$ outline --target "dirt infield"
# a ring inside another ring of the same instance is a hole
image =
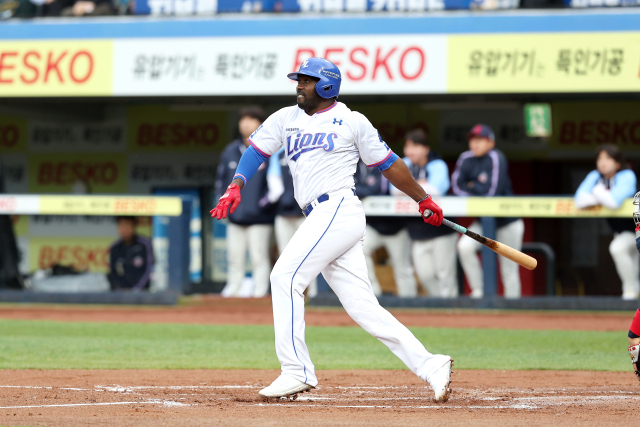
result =
[[[131,371],[68,371],[0,370],[0,426],[216,426],[281,426],[285,425],[342,426],[490,425],[497,426],[528,425],[618,425],[625,422],[634,423],[640,402],[640,389],[631,372],[626,373],[526,371],[462,371],[454,373],[454,393],[448,403],[433,404],[431,390],[408,371],[319,371],[319,387],[293,401],[263,402],[255,393],[277,376],[279,372],[250,370],[234,371],[215,370],[179,371],[135,370]]]
[[[77,306],[67,305],[61,306],[39,305],[0,305],[0,318],[9,319],[114,322],[160,323],[231,324],[273,324],[272,312],[270,299],[225,299],[218,297],[202,297],[188,300],[187,304],[175,307],[159,307]],[[525,329],[546,330],[552,329],[563,330],[619,331],[627,331],[634,313],[622,314],[618,313],[522,312],[495,311],[437,310],[412,310],[392,309],[391,311],[405,326],[426,327]],[[307,326],[355,326],[353,320],[341,309],[327,309],[308,307],[305,318]]]

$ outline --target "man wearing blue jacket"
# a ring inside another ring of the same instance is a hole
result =
[[[575,204],[578,209],[582,209],[598,205],[614,210],[619,209],[626,198],[632,197],[636,193],[637,185],[635,173],[629,169],[621,151],[616,145],[606,144],[598,147],[596,159],[596,170],[590,172],[578,188],[575,195]],[[620,218],[609,218],[608,223],[614,234],[609,250],[615,264],[617,272],[622,281],[622,298],[631,300],[640,298],[640,256],[635,246],[635,237],[634,230],[630,221]]]
[[[226,289],[222,291],[226,297],[239,296],[245,274],[246,254],[249,251],[251,261],[254,285],[253,297],[265,297],[269,292],[271,264],[269,248],[275,215],[274,206],[268,202],[267,170],[270,163],[268,159],[260,167],[253,179],[243,188],[243,195],[247,195],[245,201],[229,217],[229,223],[227,227],[227,255],[228,265]],[[224,194],[226,184],[232,180],[241,157],[249,145],[248,138],[261,125],[265,118],[265,112],[257,106],[240,109],[239,129],[240,137],[229,144],[222,153],[217,171],[216,187],[217,199]]]
[[[458,196],[481,196],[488,197],[513,195],[507,160],[503,153],[495,148],[495,135],[488,125],[478,124],[471,129],[467,135],[469,142],[469,150],[461,154],[457,160],[456,167],[451,179],[453,193]],[[463,238],[458,240],[458,254],[464,272],[472,291],[471,298],[482,298],[484,289],[482,268],[476,253],[481,249],[482,245],[473,239]],[[497,240],[517,250],[521,250],[524,231],[524,221],[520,218],[496,218]],[[519,298],[521,294],[521,284],[518,264],[500,256],[499,262],[505,298]],[[478,221],[474,221],[467,229],[482,235],[482,228]]]

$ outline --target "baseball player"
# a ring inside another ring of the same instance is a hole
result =
[[[638,365],[640,354],[640,309],[638,309],[630,326],[628,334],[628,341],[629,345],[628,349],[631,357],[633,369],[639,381],[640,381],[640,368]],[[640,252],[640,192],[636,192],[633,202],[634,206],[634,212],[633,216],[635,225],[636,247],[637,251]]]
[[[260,164],[284,146],[289,167],[293,177],[295,197],[306,218],[286,247],[271,272],[271,283],[276,352],[283,372],[272,384],[259,392],[261,397],[283,397],[306,391],[316,386],[318,382],[305,340],[304,303],[303,292],[313,279],[321,272],[349,315],[363,328],[382,342],[419,377],[431,385],[437,401],[446,401],[450,393],[451,356],[430,354],[413,334],[378,303],[369,280],[363,252],[363,242],[366,223],[362,205],[355,193],[354,175],[358,161],[362,159],[369,167],[377,167],[392,184],[417,201],[425,222],[439,226],[442,221],[442,210],[413,178],[404,162],[390,150],[366,117],[337,101],[341,82],[341,73],[336,65],[324,58],[310,58],[302,63],[298,71],[288,74],[289,79],[296,80],[297,105],[283,108],[270,116],[249,138],[250,146],[241,158],[234,178],[210,215],[220,220],[237,208],[241,200],[241,190],[257,170]],[[429,208],[433,215],[423,214]]]
[[[373,216],[365,218],[367,223],[363,248],[370,280],[375,296],[382,296],[382,289],[375,272],[375,266],[373,254],[378,248],[385,247],[389,256],[389,260],[393,270],[394,279],[396,284],[397,296],[402,297],[415,297],[417,293],[417,286],[410,258],[410,241],[404,218],[396,217]],[[389,195],[389,182],[377,168],[370,168],[360,160],[355,177],[355,185],[356,195],[362,199],[369,196],[378,195]]]
[[[268,196],[270,203],[275,204],[277,203],[274,227],[276,241],[280,254],[282,252],[297,230],[302,224],[305,218],[300,209],[294,197],[293,178],[287,162],[286,154],[283,147],[278,152],[273,155],[269,164],[267,175],[267,181],[269,189]],[[317,279],[312,280],[307,289],[307,296],[311,298],[317,296]]]
[[[412,242],[412,259],[415,270],[421,284],[431,297],[453,298],[458,296],[457,274],[455,253],[458,234],[452,229],[448,227],[438,227],[422,224],[419,218],[406,219],[408,232]],[[414,129],[405,135],[404,160],[414,178],[429,194],[437,196],[445,195],[450,187],[449,170],[445,162],[430,148],[426,133],[421,129]],[[402,195],[397,188],[391,187],[391,195]]]
[[[488,125],[478,124],[468,132],[469,150],[461,154],[457,160],[456,167],[451,179],[453,193],[458,196],[509,196],[513,195],[507,160],[503,153],[495,148],[495,135]],[[484,291],[482,269],[480,262],[476,254],[483,246],[474,239],[458,239],[458,253],[461,264],[470,286],[472,298],[482,298]],[[498,240],[517,250],[521,250],[524,231],[524,221],[520,218],[496,218],[496,224],[497,228],[496,233]],[[504,298],[519,298],[521,294],[521,284],[518,263],[500,257],[500,271],[504,288]],[[467,229],[482,235],[482,227],[478,221],[474,221]]]
[[[600,205],[615,210],[620,208],[624,200],[630,197],[636,192],[637,182],[635,173],[629,169],[620,149],[614,145],[606,144],[598,148],[596,158],[596,165],[597,169],[589,173],[576,191],[574,201],[577,208],[582,209],[593,206]],[[608,218],[607,222],[614,233],[614,237],[610,244],[609,249],[619,276],[622,281],[622,298],[626,300],[638,299],[640,295],[640,256],[634,247],[635,237],[627,220],[616,218]]]

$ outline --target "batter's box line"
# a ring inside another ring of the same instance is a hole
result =
[[[194,406],[196,405],[182,403],[173,401],[159,400],[153,400],[149,401],[142,401],[120,402],[110,402],[88,403],[57,404],[47,405],[35,405],[13,406],[6,406],[0,407],[0,409],[44,408],[65,407],[99,406],[122,405],[141,405],[146,404],[161,405],[167,407],[181,407]]]

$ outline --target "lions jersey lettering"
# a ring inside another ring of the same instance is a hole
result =
[[[334,147],[334,138],[338,137],[336,133],[331,133],[328,135],[325,133],[321,133],[311,134],[307,133],[303,135],[299,133],[296,136],[293,147],[291,145],[291,136],[287,137],[287,154],[292,161],[297,161],[301,154],[321,148],[327,151],[332,151]],[[325,136],[327,140],[325,143]]]
[[[271,115],[249,139],[250,143],[260,152],[269,156],[285,146],[287,161],[293,177],[295,197],[301,209],[323,194],[355,186],[354,180],[357,164],[360,158],[370,167],[377,166],[387,160],[393,153],[380,137],[378,132],[362,114],[352,111],[342,103],[335,101],[332,106],[315,114],[310,116],[297,106],[286,107]]]

